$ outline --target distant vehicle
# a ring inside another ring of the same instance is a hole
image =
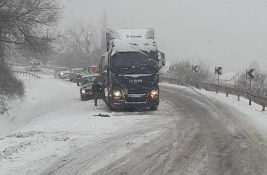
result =
[[[159,103],[159,71],[161,67],[165,65],[165,59],[164,54],[158,50],[154,37],[154,29],[123,29],[119,30],[111,30],[106,33],[107,45],[107,53],[102,57],[100,66],[102,72],[107,71],[107,79],[105,87],[105,97],[109,107],[113,110],[118,110],[126,108],[124,107],[139,108],[149,108],[152,110],[157,110]]]
[[[69,76],[69,80],[73,82],[76,82],[77,83],[79,79],[83,76],[84,70],[84,68],[73,68],[75,69],[71,69]]]
[[[93,99],[94,97],[92,90],[92,86],[94,83],[100,76],[99,74],[87,74],[89,75],[85,75],[79,80],[81,81],[76,84],[79,86],[83,86],[80,89],[80,97],[82,101],[89,100],[89,99]]]
[[[70,71],[69,70],[67,67],[59,67],[61,68],[56,68],[54,74],[55,78],[58,78],[65,79],[69,78]]]
[[[27,71],[38,72],[36,71],[41,71],[41,66],[40,68],[41,64],[35,60],[33,61],[32,61],[28,67],[26,69]]]

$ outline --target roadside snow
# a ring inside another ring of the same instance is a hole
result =
[[[0,174],[8,175],[27,174],[40,174],[61,158],[76,150],[78,150],[86,145],[95,144],[100,142],[117,134],[127,131],[127,129],[136,127],[138,123],[150,122],[151,118],[159,118],[170,111],[167,103],[163,103],[159,111],[139,114],[140,112],[127,113],[121,112],[110,112],[107,108],[104,102],[100,101],[97,107],[93,107],[93,101],[81,101],[79,95],[79,87],[74,83],[62,80],[55,79],[51,76],[40,74],[41,79],[20,77],[25,82],[26,90],[26,96],[22,101],[18,100],[14,100],[10,102],[13,108],[9,111],[9,115],[1,116],[0,159]],[[105,159],[98,162],[91,168],[92,172],[107,164],[112,160],[118,159],[129,152],[133,148],[145,143],[159,135],[161,131],[159,128],[156,132],[152,131],[135,136],[126,140],[125,146],[120,148],[111,154],[107,155]],[[107,114],[111,117],[104,117],[98,116],[99,113],[103,114]]]
[[[214,92],[207,91],[203,89],[201,90],[197,89],[193,89],[196,91],[204,95],[209,99],[220,102],[229,106],[233,107],[239,111],[244,115],[240,115],[241,118],[242,116],[242,120],[254,125],[260,132],[260,133],[264,133],[262,135],[263,138],[264,136],[267,141],[267,112],[262,111],[262,106],[252,102],[252,106],[249,106],[249,100],[243,97],[240,97],[240,101],[237,100],[237,96],[228,94],[230,95],[226,98],[226,94],[222,93],[217,94]],[[184,89],[189,91],[193,91],[192,90],[183,86],[174,85],[172,84],[162,83],[161,86],[169,87],[179,89]]]
[[[227,98],[226,95],[222,93],[217,94],[214,92],[210,92],[203,90],[196,90],[199,92],[208,97],[213,99],[217,101],[223,102],[223,103],[235,108],[239,111],[245,115],[239,116],[245,121],[255,126],[260,132],[260,133],[264,133],[262,135],[263,138],[264,136],[267,141],[267,113],[266,111],[262,111],[262,106],[252,102],[252,103],[251,107],[249,104],[249,100],[243,97],[240,97],[240,101],[237,100],[237,96],[233,95],[229,95]]]
[[[47,113],[52,112],[60,108],[65,107],[67,100],[75,100],[79,99],[79,92],[76,87],[75,89],[72,83],[68,83],[61,80],[55,81],[52,77],[45,75],[40,76],[43,79],[38,79],[30,77],[22,77],[24,76],[18,77],[25,83],[25,97],[22,99],[16,99],[9,102],[11,109],[6,115],[0,117],[0,137],[2,137],[9,132],[21,126],[28,122],[32,119]],[[65,95],[68,94],[68,96]]]

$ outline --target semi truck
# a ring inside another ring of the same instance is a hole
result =
[[[100,65],[101,71],[105,78],[104,89],[105,95],[105,99],[110,108],[114,110],[118,110],[132,107],[140,109],[149,108],[152,110],[157,110],[159,103],[159,71],[161,67],[165,65],[165,58],[164,53],[160,52],[154,39],[154,29],[121,29],[119,30],[109,30],[106,34],[106,46],[107,52],[102,57]]]

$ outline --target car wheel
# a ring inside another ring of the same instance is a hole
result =
[[[158,109],[158,105],[153,105],[155,106],[150,106],[150,110],[153,110],[154,111]]]
[[[86,101],[87,100],[85,96],[81,96],[81,101]]]

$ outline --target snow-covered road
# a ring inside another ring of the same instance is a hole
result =
[[[267,145],[266,131],[267,115],[251,109],[245,109],[230,101],[232,99],[222,100],[222,97],[211,97],[212,93],[191,90],[184,87],[161,85],[161,103],[158,111],[130,112],[110,112],[102,101],[98,107],[94,107],[92,101],[82,102],[79,98],[79,89],[75,84],[62,80],[58,80],[46,75],[41,75],[42,79],[25,78],[27,96],[23,102],[15,100],[11,103],[15,106],[10,112],[10,116],[5,116],[1,119],[0,158],[0,174],[63,174],[109,174],[138,174],[211,174],[267,174],[267,161],[266,157]],[[96,115],[100,113],[110,115],[110,117],[101,117]],[[256,121],[255,117],[261,117]]]

